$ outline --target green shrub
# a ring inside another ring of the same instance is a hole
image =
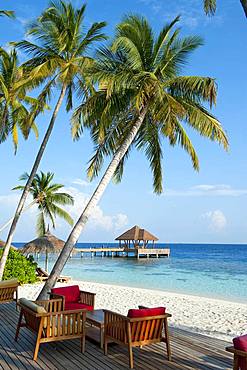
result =
[[[9,280],[7,279],[17,278],[19,282],[19,283],[23,284],[24,283],[33,283],[37,281],[36,272],[37,264],[34,262],[33,257],[26,257],[19,252],[18,250],[10,249],[8,257],[3,276],[3,280]],[[0,258],[1,256],[3,251],[1,249],[0,252]]]

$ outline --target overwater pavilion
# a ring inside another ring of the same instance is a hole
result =
[[[169,256],[170,252],[169,248],[163,249],[165,248],[155,248],[155,244],[159,239],[148,231],[136,225],[119,236],[115,240],[119,240],[119,248],[124,248],[124,253],[125,251],[128,256],[130,252],[135,254],[133,255],[138,258],[143,256],[146,257],[150,257]],[[150,241],[152,244],[152,248],[148,248],[148,244]]]

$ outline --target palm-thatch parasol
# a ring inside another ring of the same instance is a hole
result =
[[[48,271],[48,254],[51,253],[60,253],[60,252],[64,246],[65,242],[62,240],[51,234],[49,230],[47,230],[47,231],[44,235],[33,240],[25,244],[22,249],[22,253],[26,254],[37,253],[45,254],[46,255],[45,262],[45,270]]]
[[[121,247],[121,241],[124,241],[125,247],[130,248],[131,241],[133,244],[135,249],[139,247],[141,242],[143,243],[143,247],[147,245],[149,241],[153,241],[153,245],[155,241],[158,241],[158,238],[145,229],[143,229],[136,225],[119,236],[115,239],[119,241]]]

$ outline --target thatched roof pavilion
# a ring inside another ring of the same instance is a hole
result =
[[[158,241],[158,238],[145,229],[143,229],[136,225],[122,234],[122,235],[118,236],[115,240],[118,240],[121,247],[121,242],[123,241],[126,248],[130,249],[131,243],[133,244],[134,248],[144,247],[149,243],[147,242],[152,241],[154,245],[154,241]]]
[[[51,234],[49,230],[44,234],[44,235],[33,240],[25,244],[22,249],[22,253],[27,254],[38,253],[47,255],[46,256],[45,268],[47,272],[48,266],[48,254],[51,253],[60,253],[65,243],[64,241]]]

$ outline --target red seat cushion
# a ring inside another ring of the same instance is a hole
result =
[[[65,310],[70,310],[85,309],[89,311],[91,311],[95,308],[92,306],[81,303],[73,303],[75,302],[71,303],[72,302],[66,303],[66,300],[65,302]]]
[[[154,308],[136,309],[130,309],[127,316],[130,318],[138,318],[151,316],[155,316],[164,315],[166,310],[166,308],[164,307],[158,307]]]
[[[51,289],[51,293],[52,293],[65,296],[65,302],[78,302],[80,298],[80,290],[78,285],[74,285],[72,286],[56,288]]]
[[[233,339],[234,348],[242,351],[246,351],[247,353],[247,335],[244,335],[237,337]]]
[[[244,336],[240,336],[233,339],[234,348],[242,351],[247,352],[247,335],[242,335]],[[242,359],[240,356],[239,361],[239,366],[241,370],[247,370],[247,358],[242,357]]]

